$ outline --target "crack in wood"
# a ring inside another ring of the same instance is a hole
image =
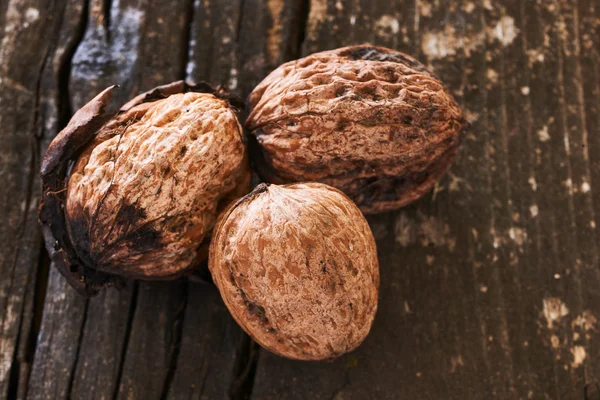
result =
[[[37,80],[35,84],[33,115],[33,132],[30,143],[30,151],[31,157],[29,161],[22,227],[17,236],[17,242],[21,242],[25,234],[35,237],[36,245],[28,250],[38,253],[31,271],[31,277],[28,282],[24,300],[19,311],[20,319],[14,354],[10,369],[11,373],[9,384],[7,389],[9,397],[23,398],[25,394],[29,376],[29,372],[36,344],[35,336],[39,327],[42,312],[39,306],[40,296],[42,302],[46,283],[46,273],[41,265],[44,261],[42,247],[37,224],[37,209],[33,206],[38,203],[39,193],[39,183],[38,174],[41,152],[43,148],[45,125],[41,111],[44,95],[43,82],[49,73],[53,73],[53,65],[49,62],[57,51],[57,39],[64,23],[63,12],[59,9],[61,4],[51,3],[50,15],[57,15],[47,39],[49,44],[44,50],[36,76]],[[15,254],[15,263],[19,256],[19,246]],[[31,11],[32,15],[37,11]],[[7,315],[6,309],[3,315]]]
[[[102,9],[103,23],[106,33],[107,42],[110,42],[111,34],[111,18],[112,0],[103,0]],[[87,0],[90,1],[92,0]]]
[[[26,315],[27,311],[23,311],[22,323],[18,340],[18,352],[12,366],[11,375],[11,386],[9,386],[8,398],[25,399],[26,395],[31,366],[32,366],[37,345],[37,338],[40,328],[43,311],[45,294],[46,291],[50,261],[44,248],[40,245],[39,263],[36,270],[37,274],[35,280],[29,284],[34,286],[33,290],[28,292],[28,297],[32,296],[30,316]],[[21,336],[26,334],[26,338]]]
[[[235,31],[235,42],[239,47],[240,40],[240,36],[242,28],[242,25],[244,13],[244,7],[246,0],[240,0],[239,6],[239,10]]]
[[[65,75],[68,79],[71,60],[75,51],[83,36],[86,22],[84,11],[75,25],[73,38],[69,38],[64,46],[60,39],[62,30],[73,21],[65,21],[65,11],[68,6],[66,3],[51,12],[56,18],[55,28],[49,40],[50,45],[44,55],[44,59],[39,72],[39,79],[36,85],[36,102],[34,122],[36,143],[33,150],[35,155],[32,168],[32,176],[37,177],[40,158],[50,139],[57,133],[54,129],[59,129],[67,123],[70,106],[64,102],[68,97]],[[29,381],[29,370],[33,363],[34,357],[38,344],[37,339],[40,328],[44,310],[44,303],[48,281],[49,261],[44,248],[40,245],[37,261],[36,276],[31,281],[35,291],[32,293],[31,320],[20,332],[20,363],[26,368],[20,368],[21,372],[19,377],[17,398],[25,398]],[[31,185],[39,185],[38,179],[31,179]],[[57,122],[48,124],[47,120]],[[84,326],[82,322],[80,332]],[[31,188],[32,193],[37,192]],[[52,95],[47,95],[48,90]],[[52,88],[56,81],[56,87]],[[15,369],[19,366],[14,364]]]
[[[86,300],[86,304],[84,310],[82,321],[80,328],[80,333],[78,339],[73,366],[70,374],[66,392],[66,398],[70,400],[75,376],[74,370],[76,372],[79,361],[79,356],[81,349],[84,336],[84,328],[86,325],[88,314],[89,304],[89,300]]]
[[[256,372],[259,356],[261,349],[249,336],[244,335],[239,351],[236,357],[236,365],[234,371],[234,377],[229,391],[229,395],[232,400],[246,400],[251,398],[256,376]]]
[[[174,342],[171,347],[171,353],[169,356],[170,359],[161,394],[160,399],[165,400],[168,398],[169,392],[177,367],[182,340],[183,332],[183,328],[185,320],[185,315],[188,304],[189,294],[189,289],[190,283],[184,286],[183,303],[181,307],[176,313],[174,321]]]
[[[118,400],[119,391],[123,374],[126,358],[128,348],[132,330],[134,318],[137,307],[139,288],[139,282],[134,282],[133,292],[132,293],[130,307],[128,311],[128,317],[126,326],[125,331],[125,336],[123,341],[123,345],[120,354],[120,360],[116,376],[116,383],[114,387],[114,391],[112,397],[113,400]]]
[[[187,67],[190,60],[192,44],[193,25],[195,9],[194,2],[195,4],[195,0],[187,0],[187,5],[185,13],[185,34],[183,35],[182,46],[183,50],[181,56],[180,69],[179,76],[182,80],[186,81],[190,78],[187,75]]]
[[[37,179],[39,166],[39,157],[38,155],[40,146],[36,128],[39,122],[40,85],[42,78],[42,74],[48,58],[48,49],[47,49],[37,74],[36,90],[34,99],[33,136],[30,142],[30,153],[31,157],[27,169],[27,180],[25,197],[24,210],[19,226],[16,237],[16,242],[21,243],[25,233],[34,234],[28,231],[31,214],[31,206],[33,202],[37,202],[38,191],[35,185],[40,183]],[[24,300],[18,313],[20,319],[19,326],[15,342],[13,358],[11,364],[7,390],[9,397],[16,394],[22,385],[20,377],[22,373],[21,368],[22,364],[19,350],[29,333],[25,331],[32,321],[26,321],[23,317],[23,312],[28,303]],[[15,274],[20,253],[20,247],[16,246],[13,261],[11,268],[10,288],[14,285]],[[10,314],[8,309],[12,304],[9,299],[5,305],[2,316],[2,321],[0,326],[4,327],[6,323],[6,319]],[[32,275],[35,276],[38,268],[32,267]],[[26,298],[31,297],[25,291]],[[38,237],[38,247],[41,243]],[[34,225],[33,230],[38,228]]]
[[[306,32],[310,15],[311,4],[311,0],[299,0],[299,6],[298,27],[293,49],[290,55],[292,59],[301,57],[303,53],[303,49],[305,41],[307,36]]]

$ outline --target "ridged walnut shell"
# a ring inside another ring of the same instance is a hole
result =
[[[250,172],[244,136],[230,97],[221,91],[215,91],[206,84],[189,85],[181,81],[154,89],[137,97],[125,105],[116,113],[105,113],[113,87],[107,89],[76,113],[68,125],[51,143],[42,164],[43,197],[40,209],[40,218],[47,248],[55,264],[77,290],[86,295],[94,294],[102,287],[119,282],[119,277],[142,279],[171,279],[181,276],[196,267],[207,255],[208,240],[218,213],[230,201],[250,191]]]
[[[461,109],[440,81],[418,61],[402,53],[381,47],[356,46],[321,52],[281,65],[263,80],[249,96],[250,114],[245,124],[251,135],[251,150],[258,172],[265,181],[279,183],[318,181],[337,187],[354,200],[365,213],[376,213],[395,209],[406,205],[428,192],[439,178],[448,170],[458,151],[465,122]]]
[[[334,358],[356,348],[366,337],[372,325],[376,313],[379,287],[379,269],[375,242],[368,224],[358,207],[339,190],[320,183],[304,183],[281,186],[261,184],[252,192],[235,203],[219,217],[210,248],[209,269],[226,305],[240,326],[257,342],[269,351],[291,359],[317,360]]]

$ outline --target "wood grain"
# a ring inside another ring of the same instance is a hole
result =
[[[181,342],[178,347],[178,354],[177,363],[174,368],[167,394],[167,398],[172,399],[186,398],[191,399],[219,399],[231,397],[235,394],[237,381],[240,377],[238,364],[243,357],[241,353],[244,349],[244,336],[241,330],[233,321],[226,309],[214,285],[190,283],[188,287],[187,305],[183,319],[182,326]]]
[[[87,301],[70,288],[66,281],[59,272],[52,268],[48,284],[41,328],[38,336],[34,360],[30,377],[28,383],[27,398],[36,399],[64,399],[69,397],[71,389],[73,370],[77,362],[80,346],[81,331],[86,319],[86,309]]]
[[[1,4],[0,29],[1,33],[0,56],[0,120],[3,126],[1,182],[4,189],[0,198],[3,222],[0,233],[0,301],[2,324],[0,328],[0,391],[3,396],[24,396],[32,359],[31,336],[36,280],[41,243],[37,219],[37,205],[40,194],[39,169],[40,149],[44,148],[47,136],[54,133],[59,117],[58,103],[59,85],[55,79],[59,74],[76,35],[81,6],[69,1],[8,1]]]

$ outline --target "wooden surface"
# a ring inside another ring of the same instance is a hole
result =
[[[0,0],[0,175],[0,397],[42,399],[180,399],[252,398],[257,399],[600,399],[600,257],[596,215],[600,209],[600,141],[600,5],[597,0],[303,0]],[[399,212],[369,217],[379,248],[382,282],[379,312],[371,335],[358,350],[326,364],[289,361],[260,350],[233,322],[214,287],[193,282],[131,283],[122,291],[111,290],[91,300],[81,299],[47,263],[35,217],[39,193],[39,159],[48,143],[75,110],[109,84],[120,84],[117,102],[159,84],[182,78],[224,84],[243,97],[277,64],[319,50],[366,42],[391,47],[408,53],[427,63],[455,94],[472,124],[457,163],[431,194]]]

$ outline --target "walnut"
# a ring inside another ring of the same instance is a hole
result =
[[[374,213],[395,209],[406,205],[426,193],[449,168],[458,151],[465,122],[461,109],[439,80],[419,62],[405,54],[384,48],[363,45],[322,52],[281,65],[263,80],[249,96],[250,114],[245,124],[251,135],[251,152],[260,175],[266,181],[274,183],[317,181],[337,187],[355,201],[365,213]]]
[[[187,273],[207,257],[207,243],[218,212],[230,201],[250,191],[250,170],[243,132],[231,103],[236,101],[221,90],[215,91],[206,84],[189,85],[181,81],[156,88],[137,97],[122,107],[116,114],[104,112],[114,87],[105,90],[75,114],[67,126],[52,142],[43,161],[42,170],[43,193],[40,215],[46,246],[54,263],[81,294],[93,295],[102,287],[120,282],[122,277],[141,279],[172,279]]]
[[[367,337],[376,313],[379,285],[379,269],[375,242],[368,224],[357,206],[339,190],[321,183],[303,183],[282,186],[261,184],[252,192],[234,203],[219,217],[210,248],[209,269],[226,305],[236,320],[247,333],[262,346],[275,353],[292,359],[315,360],[334,358],[355,348]]]

